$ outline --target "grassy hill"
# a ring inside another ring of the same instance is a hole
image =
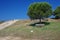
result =
[[[19,21],[12,25],[2,30],[0,30],[0,37],[10,36],[19,37],[23,39],[23,40],[27,39],[32,40],[32,39],[37,40],[60,40],[60,21],[51,21],[50,24],[43,27],[37,27],[27,26],[27,24],[28,24],[32,21],[28,20],[24,20],[22,21],[23,20]],[[31,32],[32,31],[34,32]]]

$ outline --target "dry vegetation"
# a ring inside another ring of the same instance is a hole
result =
[[[9,40],[60,40],[60,20],[57,20],[49,19],[50,24],[40,28],[39,26],[39,28],[37,27],[28,26],[26,25],[32,22],[29,20],[23,20],[19,21],[5,29],[1,30],[0,31],[0,40],[4,39]],[[33,32],[30,31],[33,30]]]

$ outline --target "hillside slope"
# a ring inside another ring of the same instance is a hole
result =
[[[31,21],[29,20],[21,20],[19,21],[18,21],[12,25],[0,31],[0,39],[3,40],[3,39],[8,40],[60,40],[60,20],[59,22],[57,21],[51,21],[50,24],[43,27],[38,27],[28,26],[27,24],[31,23]],[[32,31],[34,32],[31,32]]]
[[[19,20],[8,20],[10,21],[6,21],[0,24],[0,30],[1,30],[9,26],[14,24],[14,23],[18,21]]]

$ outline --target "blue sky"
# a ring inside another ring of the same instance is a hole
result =
[[[60,0],[0,0],[0,20],[4,20],[17,19],[28,19],[27,13],[28,9],[28,7],[31,3],[36,2],[49,2],[47,3],[51,4],[53,10],[58,6],[60,6]]]

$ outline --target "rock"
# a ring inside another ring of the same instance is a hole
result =
[[[45,26],[45,24],[36,24],[35,26],[41,27]]]

